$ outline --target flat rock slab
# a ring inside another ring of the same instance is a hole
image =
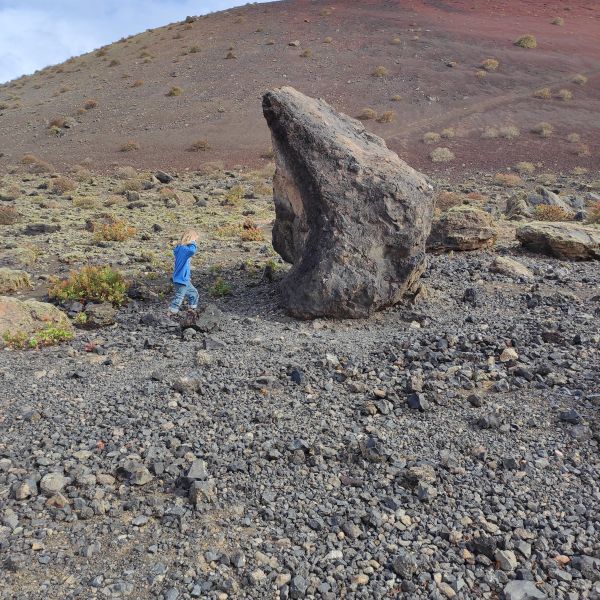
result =
[[[562,259],[585,260],[600,259],[600,227],[595,226],[564,222],[557,223],[540,221],[525,224],[519,227],[516,232],[516,236],[523,246],[532,251],[555,256]]]
[[[321,316],[358,318],[367,316],[376,310],[398,302],[407,291],[414,289],[426,265],[425,244],[430,229],[433,207],[432,187],[425,176],[414,170],[388,149],[384,141],[366,130],[359,121],[337,112],[325,101],[309,98],[289,86],[266,93],[263,99],[263,113],[271,130],[276,164],[274,187],[276,218],[273,230],[273,247],[287,261],[294,265],[284,279],[282,289],[284,302],[290,315],[300,318],[312,318]]]
[[[432,252],[459,251],[470,251],[489,247],[494,243],[497,237],[497,230],[490,215],[484,211],[468,206],[457,206],[445,212],[433,222],[431,233],[427,242],[427,249]]]

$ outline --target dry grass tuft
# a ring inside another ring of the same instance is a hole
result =
[[[455,156],[451,150],[447,148],[443,147],[437,147],[430,153],[430,157],[433,162],[448,162],[454,160]]]
[[[494,177],[494,184],[504,187],[514,187],[522,185],[522,179],[518,175],[503,173],[497,173]]]
[[[77,186],[75,182],[70,179],[62,176],[57,178],[52,181],[52,191],[54,194],[61,195],[67,192],[74,191]]]
[[[121,153],[122,152],[129,152],[139,150],[140,146],[139,145],[136,141],[132,140],[129,140],[123,144],[120,148]]]
[[[590,147],[586,144],[579,144],[571,149],[571,153],[582,157],[589,156],[591,155],[591,151]]]
[[[499,137],[499,130],[495,127],[489,126],[484,129],[481,134],[481,137],[485,139],[494,139]]]
[[[593,206],[591,208],[588,217],[587,222],[590,224],[600,225],[600,202],[598,202]]]
[[[569,221],[573,219],[573,213],[559,206],[541,204],[535,207],[535,215],[538,220],[543,221],[556,222]]]
[[[389,70],[385,67],[380,65],[376,67],[372,73],[373,78],[374,77],[381,78],[385,77],[389,75]]]
[[[435,198],[435,207],[443,212],[455,206],[461,205],[465,202],[462,196],[455,192],[443,190],[438,193]]]
[[[20,220],[21,216],[19,212],[15,208],[11,206],[0,206],[0,225],[12,225],[16,223]]]
[[[520,131],[518,127],[514,126],[503,126],[498,131],[499,137],[506,139],[512,139],[516,138],[520,136]]]
[[[573,143],[579,143],[581,139],[581,136],[577,133],[571,133],[566,138],[568,142]]]
[[[324,38],[323,43],[327,44],[331,44],[333,42],[333,38],[329,36],[328,36]]]
[[[114,220],[108,223],[96,223],[92,224],[92,231],[96,240],[111,241],[124,241],[134,236],[136,233],[135,227],[131,226],[123,220]]]
[[[38,158],[34,155],[30,153],[24,154],[21,160],[21,164],[27,166],[29,172],[35,174],[39,174],[52,172],[54,170],[51,164]]]
[[[441,131],[441,137],[445,139],[451,139],[455,138],[456,134],[456,133],[455,129],[450,127],[451,128],[446,128]]]
[[[183,91],[183,89],[182,88],[177,86],[173,86],[166,95],[169,97],[174,97],[182,95]]]
[[[530,34],[526,34],[519,37],[513,44],[519,47],[528,49],[532,49],[537,47],[537,41],[534,35]]]
[[[400,37],[398,36],[394,36],[391,41],[391,44],[394,45],[398,45],[402,43],[402,41]]]
[[[557,98],[561,100],[566,102],[570,101],[573,97],[573,94],[570,90],[566,89],[560,89],[557,94]]]
[[[545,138],[551,136],[553,132],[553,126],[546,122],[540,122],[534,126],[531,130],[531,132]]]
[[[237,59],[237,57],[235,53],[231,50],[229,50],[225,58],[228,60],[235,59]]]
[[[584,85],[586,84],[588,80],[587,76],[586,76],[582,74],[576,74],[572,79],[572,83],[579,85]]]
[[[551,24],[558,26],[563,26],[564,24],[564,19],[561,17],[555,17],[551,22]]]
[[[398,94],[391,97],[391,100],[397,102],[402,100],[403,99],[401,95]]]
[[[491,58],[487,58],[489,59],[485,59],[482,63],[481,66],[484,70],[489,72],[496,71],[499,66],[499,62],[497,59]]]
[[[479,70],[475,72],[475,76],[479,79],[483,79],[487,77],[487,71],[483,70]]]
[[[141,87],[143,84],[144,86],[144,80],[138,79],[133,82],[131,87]]]
[[[549,87],[546,87],[539,89],[534,92],[533,95],[534,98],[543,99],[551,99],[552,95],[551,89]]]
[[[428,132],[424,134],[422,139],[425,144],[433,144],[438,143],[441,139],[441,135],[435,132]]]
[[[97,107],[98,103],[96,99],[90,98],[85,101],[83,107],[85,110],[89,110],[93,109]]]

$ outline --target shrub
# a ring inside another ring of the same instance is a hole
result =
[[[531,174],[535,171],[535,167],[533,163],[524,161],[520,162],[515,165],[515,170],[519,173],[523,175],[524,174]]]
[[[203,139],[199,139],[192,143],[188,149],[190,151],[194,152],[205,151],[209,149],[210,149],[210,145],[207,140]]]
[[[0,206],[0,225],[12,225],[16,223],[20,220],[21,216],[19,212],[15,208],[11,206]]]
[[[573,93],[568,89],[560,89],[557,94],[557,98],[558,98],[563,101],[570,101],[573,97]]]
[[[553,129],[552,125],[546,122],[540,122],[531,129],[531,132],[541,136],[542,137],[549,137],[553,133]]]
[[[364,121],[369,120],[376,119],[377,117],[377,112],[374,110],[370,108],[364,108],[357,118]]]
[[[438,133],[434,132],[428,132],[423,135],[423,142],[427,144],[432,144],[437,143],[440,141],[441,137]]]
[[[95,223],[91,226],[96,240],[113,241],[124,241],[134,236],[136,233],[135,227],[131,226],[123,220],[116,220],[106,223]]]
[[[376,120],[380,123],[389,123],[394,121],[396,117],[396,115],[395,111],[390,110],[382,113]]]
[[[400,101],[402,100],[402,96],[400,95],[395,95],[390,99],[393,101]]]
[[[454,192],[448,191],[440,191],[437,195],[435,199],[435,207],[441,211],[445,211],[455,206],[463,204],[463,200],[462,196]]]
[[[516,175],[512,174],[499,173],[494,176],[494,184],[504,187],[515,187],[521,185],[522,181],[520,177]]]
[[[189,48],[188,52],[191,53],[191,54],[200,52],[200,48],[198,45],[194,45]]]
[[[455,156],[450,149],[443,147],[439,147],[430,152],[430,157],[433,162],[448,162],[454,160]]]
[[[551,24],[558,26],[563,26],[564,24],[564,19],[561,17],[555,17],[551,22]]]
[[[396,45],[398,45],[402,43],[402,41],[400,37],[398,36],[392,37],[391,44]]]
[[[64,128],[68,120],[64,117],[55,117],[49,121],[48,128],[49,129],[54,128],[52,127],[60,128]]]
[[[242,230],[240,234],[240,238],[244,241],[264,241],[265,238],[263,233],[250,218],[243,223]]]
[[[235,53],[231,50],[229,50],[225,58],[228,60],[235,59],[237,59],[237,57]]]
[[[499,65],[499,61],[496,59],[492,58],[488,58],[482,62],[481,67],[485,70],[489,72],[494,71],[496,71]]]
[[[487,71],[483,70],[479,70],[477,71],[476,71],[475,75],[478,79],[482,79],[486,77],[487,77]]]
[[[90,98],[85,101],[83,106],[85,110],[90,110],[96,108],[98,103],[96,99]]]
[[[98,207],[98,202],[97,198],[91,197],[81,197],[73,199],[73,206],[78,208],[87,209],[93,209]]]
[[[445,139],[452,139],[455,137],[456,133],[454,128],[444,128],[441,133],[441,137]]]
[[[593,206],[591,207],[587,221],[588,223],[593,224],[600,225],[600,202],[598,202]]]
[[[588,173],[588,169],[584,167],[574,167],[571,172],[573,176],[580,176],[584,175]]]
[[[137,170],[130,166],[122,166],[117,168],[115,172],[115,176],[119,179],[133,179],[137,177]]]
[[[229,204],[235,205],[239,204],[242,200],[244,196],[245,191],[244,187],[240,185],[236,185],[231,188],[226,195],[226,199]]]
[[[306,48],[300,55],[301,57],[306,58],[311,58],[313,55],[313,53],[311,49],[310,48]]]
[[[579,156],[589,156],[591,153],[590,147],[586,144],[578,144],[577,146],[571,149],[571,153],[576,155]]]
[[[486,127],[482,132],[481,137],[485,139],[494,139],[498,137],[499,136],[499,132],[497,128],[495,127]]]
[[[120,148],[121,153],[122,152],[127,152],[139,150],[140,147],[138,143],[132,140],[129,140],[123,144]]]
[[[329,36],[328,36],[324,38],[323,43],[328,44],[332,43],[333,42],[333,38]]]
[[[218,277],[212,287],[210,291],[212,296],[217,297],[223,297],[231,293],[231,285],[226,282],[220,277]]]
[[[44,329],[32,335],[22,331],[14,333],[6,332],[3,337],[8,347],[21,350],[28,349],[37,349],[41,347],[46,347],[58,344],[63,342],[72,340],[74,336],[70,330],[54,326],[49,326]]]
[[[580,85],[584,85],[587,83],[588,79],[585,75],[581,74],[578,74],[573,77],[572,82],[575,84]]]
[[[85,266],[80,271],[71,273],[68,279],[61,280],[57,278],[52,278],[48,292],[49,298],[61,301],[71,300],[109,302],[115,305],[120,305],[126,302],[127,284],[122,274],[108,266]]]
[[[538,220],[555,222],[562,221],[568,221],[573,219],[573,214],[560,206],[541,204],[535,207],[535,215]]]
[[[380,65],[376,67],[372,73],[373,78],[374,77],[381,78],[385,77],[389,75],[389,70],[385,67]]]
[[[515,126],[506,126],[500,128],[498,132],[499,136],[505,139],[513,139],[520,136],[520,129]]]
[[[64,177],[58,177],[52,181],[52,192],[58,195],[61,195],[65,193],[70,191],[74,191],[77,187],[75,182],[68,178]]]
[[[135,80],[132,84],[132,87],[140,87],[144,84],[144,80],[138,79],[139,80]]]
[[[581,138],[579,134],[577,133],[571,133],[566,138],[568,142],[573,143],[579,143]]]
[[[177,86],[173,86],[166,95],[169,97],[172,97],[179,96],[183,93],[183,89],[182,88]]]
[[[537,41],[535,37],[531,34],[527,34],[519,37],[513,44],[519,47],[528,49],[532,49],[537,47]]]
[[[120,65],[120,61],[116,59],[112,59],[109,64],[109,67],[113,67],[118,66]]]
[[[533,97],[540,99],[550,99],[552,96],[551,90],[549,87],[545,87],[539,89],[534,92]]]

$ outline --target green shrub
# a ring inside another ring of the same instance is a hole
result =
[[[514,45],[521,47],[521,48],[532,49],[537,47],[537,42],[536,37],[530,34],[525,35],[521,36],[514,42]]]
[[[72,272],[68,279],[61,280],[57,278],[52,279],[48,292],[49,298],[61,301],[69,300],[109,302],[115,305],[123,305],[126,301],[127,284],[122,273],[107,266],[87,266],[76,272]]]
[[[231,285],[226,282],[220,277],[218,277],[213,285],[211,289],[211,294],[215,297],[223,297],[231,293]]]
[[[53,326],[49,326],[44,329],[32,335],[30,335],[25,332],[20,331],[13,333],[8,332],[3,335],[3,339],[10,348],[17,349],[37,349],[43,347],[52,346],[73,339],[73,333],[69,330]]]

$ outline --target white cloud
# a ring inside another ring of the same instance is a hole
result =
[[[0,39],[0,82],[7,81],[49,65],[59,63],[73,56],[81,54],[129,35],[184,19],[188,15],[199,15],[244,4],[238,0],[98,0],[91,2],[76,0],[0,0],[0,21],[2,28]]]

